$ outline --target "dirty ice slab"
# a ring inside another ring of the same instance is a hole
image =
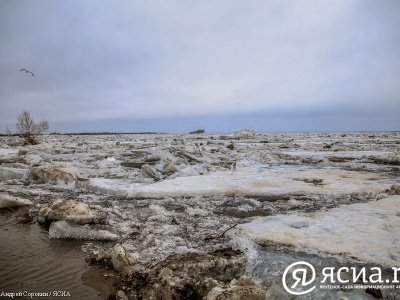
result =
[[[233,173],[229,172],[217,172],[206,175],[186,177],[181,177],[131,189],[128,193],[128,198],[155,198],[189,196],[235,195],[239,195],[255,197],[269,195],[283,195],[332,194],[349,194],[367,192],[380,192],[390,189],[391,184],[383,180],[387,179],[381,175],[372,173],[355,171],[348,171],[337,169],[274,169],[260,171],[256,169],[244,168]]]
[[[248,236],[261,245],[276,244],[294,247],[300,250],[310,252],[320,252],[352,258],[389,267],[398,267],[400,263],[400,196],[396,195],[378,201],[340,206],[325,212],[317,212],[308,216],[292,215],[278,215],[269,217],[259,218],[250,223],[237,226],[240,233]]]

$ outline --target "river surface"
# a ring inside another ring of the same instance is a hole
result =
[[[0,291],[0,299],[12,298],[1,296],[2,292],[7,293],[22,293],[22,297],[15,296],[16,299],[30,299],[27,293],[50,293],[52,297],[33,297],[33,299],[54,299],[58,298],[77,299],[104,299],[100,292],[84,284],[82,277],[85,273],[92,273],[85,261],[86,255],[81,251],[82,241],[49,239],[47,230],[36,223],[26,224],[21,223],[15,212],[9,209],[0,209]],[[88,284],[93,286],[89,278]],[[59,297],[54,297],[55,293]]]

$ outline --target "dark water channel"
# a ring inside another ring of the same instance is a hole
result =
[[[86,255],[81,251],[82,241],[49,239],[47,230],[36,223],[26,224],[21,223],[14,210],[6,209],[0,209],[0,299],[13,299],[1,293],[15,293],[14,299],[104,299],[107,295],[91,287],[102,286],[97,280],[103,276],[99,272],[88,266],[85,261]],[[48,293],[52,296],[36,295],[32,298],[27,293]]]

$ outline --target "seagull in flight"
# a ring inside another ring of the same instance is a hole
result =
[[[21,69],[20,71],[26,71],[24,72],[29,73],[33,76],[35,75],[32,73],[32,72],[25,69]]]

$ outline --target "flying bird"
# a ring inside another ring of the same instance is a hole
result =
[[[32,72],[25,69],[21,69],[20,71],[26,71],[24,72],[29,73],[33,76],[35,75],[32,73]]]

